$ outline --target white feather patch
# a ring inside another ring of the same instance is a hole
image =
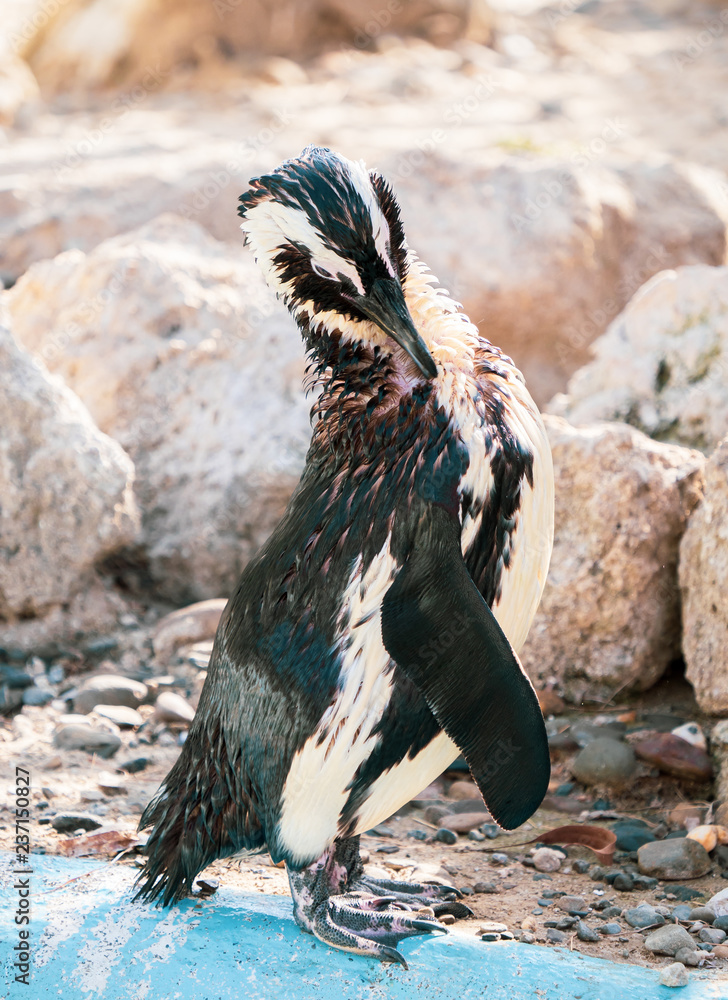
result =
[[[349,787],[359,766],[370,756],[380,737],[371,735],[390,699],[392,687],[391,674],[386,673],[389,657],[381,638],[381,603],[396,574],[397,564],[389,553],[390,537],[362,577],[360,560],[356,563],[345,592],[339,622],[341,634],[341,668],[337,698],[326,710],[316,731],[294,757],[284,786],[278,832],[281,843],[290,851],[294,861],[307,862],[320,856],[338,834],[338,820],[349,795]]]

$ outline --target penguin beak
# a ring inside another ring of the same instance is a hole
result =
[[[437,367],[424,341],[415,326],[405,302],[403,290],[399,282],[394,279],[376,279],[368,296],[357,296],[356,303],[360,310],[386,334],[392,338],[411,358],[426,378],[434,378],[437,374]]]

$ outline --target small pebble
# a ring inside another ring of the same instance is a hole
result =
[[[635,888],[639,890],[650,890],[655,888],[658,884],[658,880],[659,879],[643,875],[634,875],[632,876]]]
[[[676,960],[684,965],[695,967],[697,967],[701,959],[700,953],[694,949],[686,947],[678,950],[674,956]]]
[[[394,854],[399,852],[399,847],[396,845],[381,845],[376,848],[375,853]]]
[[[713,948],[712,953],[714,957],[722,959],[728,959],[728,945],[718,945]]]
[[[645,844],[638,850],[638,863],[642,873],[665,879],[697,878],[707,873],[711,867],[710,856],[703,846],[696,841],[682,837]]]
[[[451,812],[441,817],[438,821],[441,827],[453,830],[458,833],[466,833],[475,828],[479,828],[485,833],[484,826],[487,824],[491,817],[484,809],[475,813],[471,812],[459,813]]]
[[[453,845],[457,843],[457,834],[453,831],[444,827],[440,827],[435,834],[435,840],[449,845]]]
[[[688,919],[693,920],[700,920],[707,924],[713,924],[716,918],[714,911],[707,907],[703,906],[692,908]]]
[[[501,832],[498,826],[494,824],[482,824],[480,828],[481,832],[489,839],[495,839],[499,836]]]
[[[528,931],[522,931],[518,933],[517,938],[521,943],[531,944],[535,943],[535,938],[534,934]]]
[[[690,915],[693,909],[689,906],[684,904],[679,904],[672,909],[672,916],[679,921],[686,921],[690,919]]]
[[[194,718],[195,710],[183,696],[171,691],[163,691],[155,700],[154,717],[158,722],[188,725]]]
[[[606,737],[599,737],[588,743],[577,755],[572,766],[572,772],[575,778],[586,785],[606,785],[617,787],[625,785],[632,776],[636,768],[635,754],[631,746]]]
[[[616,890],[624,892],[629,892],[633,891],[635,887],[632,877],[624,873],[619,873],[615,878],[612,883],[613,886]]]
[[[479,933],[505,933],[508,929],[507,925],[496,921],[483,921],[479,927]]]
[[[685,967],[680,962],[675,962],[661,970],[659,978],[659,983],[664,986],[673,987],[679,987],[686,986],[689,981],[689,974]]]
[[[368,835],[389,838],[394,837],[395,833],[394,829],[384,824],[381,824],[366,832]]]
[[[567,940],[567,936],[565,933],[554,928],[548,928],[546,932],[546,937],[549,942],[558,944],[563,943]]]
[[[102,758],[107,759],[115,754],[121,745],[121,740],[119,736],[109,730],[96,730],[89,725],[81,724],[60,725],[56,730],[53,739],[54,745],[59,748],[67,750],[82,750],[93,753]]]
[[[120,727],[128,729],[141,726],[144,722],[142,715],[135,709],[122,705],[110,705],[98,704],[93,710],[96,714],[108,719]]]
[[[147,698],[148,690],[147,685],[124,676],[112,674],[98,674],[88,678],[73,696],[74,710],[82,714],[87,714],[93,710],[97,704],[112,705],[124,705],[135,709]]]
[[[475,893],[494,894],[499,892],[498,886],[492,882],[476,882],[473,887]]]
[[[583,859],[576,859],[573,863],[573,869],[575,873],[580,874],[584,874],[588,872],[591,866],[589,862]]]
[[[554,872],[559,869],[564,859],[564,855],[559,852],[547,847],[541,847],[535,851],[532,858],[536,869],[541,872]]]
[[[706,781],[712,776],[711,759],[704,750],[691,744],[672,733],[659,733],[634,743],[634,750],[637,756],[664,772],[678,777],[696,781]]]
[[[423,841],[427,839],[427,834],[424,830],[418,829],[413,829],[408,831],[406,835],[409,838],[419,841]]]
[[[59,833],[71,833],[78,830],[87,831],[98,829],[103,824],[94,816],[83,813],[58,813],[50,822],[54,829]]]
[[[668,924],[647,935],[644,942],[646,949],[654,953],[673,956],[682,948],[695,948],[693,940],[687,931],[679,925]]]
[[[426,807],[424,814],[424,818],[427,823],[433,824],[438,824],[443,816],[447,815],[449,811],[447,807],[439,804],[434,804]]]
[[[725,941],[727,936],[725,931],[712,927],[704,927],[698,931],[698,936],[701,941],[713,945],[717,945],[721,944]]]
[[[643,903],[636,907],[626,910],[624,914],[624,918],[629,925],[637,929],[655,925],[664,925],[666,918],[653,907],[646,903]]]
[[[534,915],[542,915],[543,911],[544,910],[537,908],[535,908],[530,912]]]
[[[620,925],[616,923],[610,922],[598,928],[599,933],[603,935],[617,935],[622,933],[622,929]]]
[[[125,771],[130,774],[137,773],[143,771],[151,762],[149,758],[142,757],[136,758],[119,765],[119,769]]]
[[[612,829],[617,838],[615,846],[617,850],[628,852],[634,852],[646,843],[652,842],[656,839],[649,827],[641,821],[636,820],[614,823]]]
[[[613,900],[606,897],[596,900],[594,904],[594,909],[601,912],[613,905]]]
[[[553,900],[544,898],[538,898],[537,902],[539,906],[546,908],[553,905]]]
[[[723,930],[728,931],[728,914],[723,914],[714,918],[713,922],[713,926],[719,929]]]
[[[510,859],[507,854],[501,853],[493,853],[491,856],[491,863],[495,865],[506,866],[510,864]]]
[[[579,920],[576,925],[577,936],[581,941],[588,942],[595,942],[600,940],[600,936],[596,930],[588,926],[583,920]]]
[[[445,925],[454,924],[456,919],[454,915],[446,913],[439,915],[438,920]]]
[[[484,834],[478,830],[471,830],[468,834],[468,839],[475,842],[483,842],[486,838]]]
[[[533,881],[552,881],[551,875],[544,873],[533,874]]]
[[[193,889],[197,888],[201,896],[209,896],[215,893],[219,887],[219,880],[212,878],[207,877],[196,879],[193,885]]]

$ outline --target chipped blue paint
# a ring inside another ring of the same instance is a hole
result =
[[[461,935],[412,939],[400,945],[410,970],[336,952],[300,932],[292,920],[289,898],[245,893],[222,887],[215,896],[204,901],[188,900],[166,911],[131,902],[132,869],[82,861],[32,856],[32,980],[29,988],[13,983],[11,945],[18,939],[11,908],[5,901],[0,916],[4,984],[11,989],[2,996],[35,999],[67,997],[82,1000],[383,1000],[586,1000],[667,1000],[727,1000],[728,982],[717,973],[692,973],[690,985],[677,991],[660,986],[655,971],[593,959],[565,950],[507,943],[486,944]],[[12,887],[12,858],[0,856],[0,873],[4,887]],[[79,874],[86,877],[62,885]]]

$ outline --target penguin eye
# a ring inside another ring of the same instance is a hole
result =
[[[312,261],[311,264],[312,271],[319,276],[325,279],[332,280],[337,280],[335,275],[330,272],[325,268],[319,264]]]

